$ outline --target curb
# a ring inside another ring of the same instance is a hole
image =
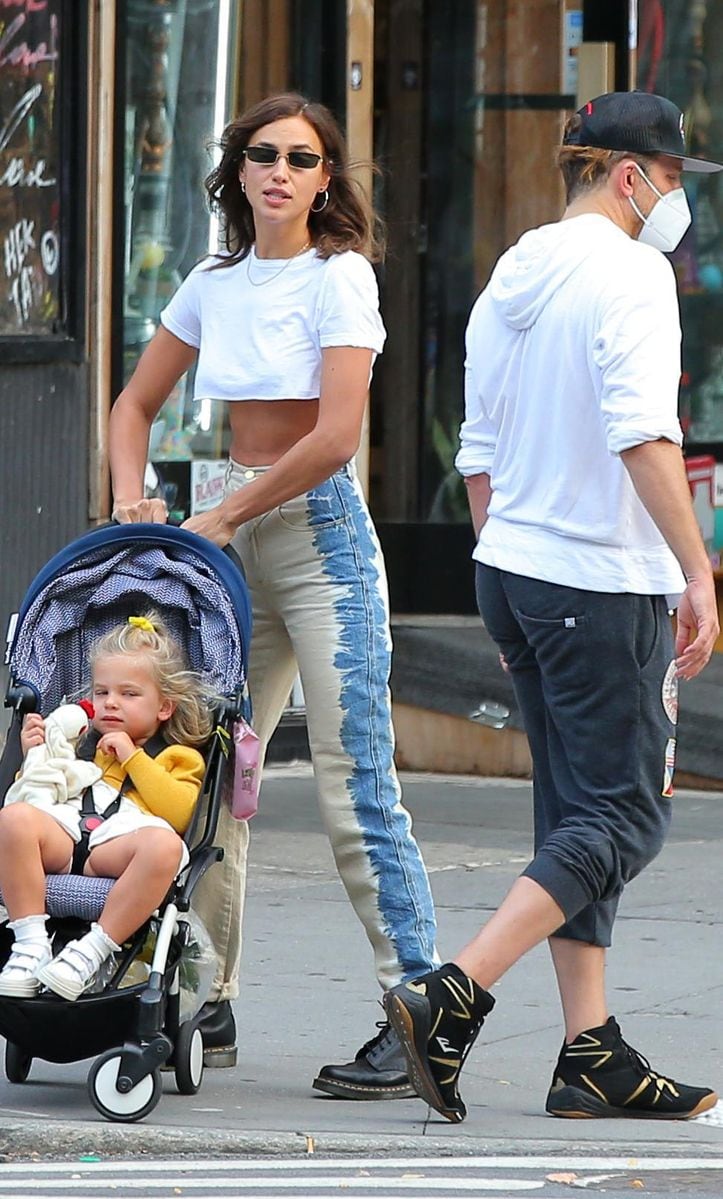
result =
[[[592,1141],[578,1142],[568,1139],[525,1140],[523,1145],[498,1138],[417,1135],[413,1136],[290,1132],[227,1132],[179,1127],[149,1127],[140,1125],[10,1119],[0,1130],[0,1162],[16,1159],[76,1161],[87,1156],[106,1158],[153,1157],[306,1157],[312,1154],[331,1157],[368,1156],[380,1157],[425,1156],[471,1157],[509,1155],[579,1157],[679,1158],[723,1158],[721,1142],[659,1141],[654,1142]]]

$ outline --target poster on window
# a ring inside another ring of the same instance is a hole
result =
[[[60,23],[63,0],[0,0],[0,336],[35,335],[60,331],[60,169],[58,81],[61,68]]]
[[[196,460],[191,462],[191,480],[190,513],[194,515],[208,510],[217,506],[223,499],[225,476],[227,468],[227,459],[219,460]]]

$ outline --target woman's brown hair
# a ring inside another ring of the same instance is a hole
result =
[[[321,211],[310,210],[308,220],[311,237],[317,252],[323,258],[349,250],[358,251],[373,262],[383,259],[384,245],[381,224],[362,188],[352,175],[344,137],[332,113],[323,105],[309,100],[297,93],[281,93],[267,98],[254,105],[227,125],[218,143],[222,158],[204,181],[211,208],[222,215],[222,241],[228,253],[209,269],[233,265],[247,256],[255,239],[255,233],[252,209],[241,187],[239,173],[244,151],[254,133],[264,126],[287,117],[302,116],[314,128],[322,145],[325,169],[329,174],[328,201]]]

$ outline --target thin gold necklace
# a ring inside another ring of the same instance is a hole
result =
[[[258,281],[254,281],[251,275],[251,259],[254,252],[252,248],[247,257],[247,275],[249,283],[255,287],[263,286],[279,277],[287,268],[294,259],[302,254],[311,247],[311,241],[307,240],[303,246],[294,254],[288,258],[282,267],[272,275]]]

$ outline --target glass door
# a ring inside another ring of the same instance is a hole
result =
[[[129,378],[139,357],[158,327],[160,312],[182,279],[201,257],[217,246],[217,228],[204,201],[203,180],[213,165],[212,143],[222,130],[230,108],[230,83],[235,56],[236,4],[229,0],[131,0],[119,10],[118,39],[123,61],[122,147],[123,213],[120,250],[122,303],[121,360],[117,370],[116,393]],[[172,515],[181,518],[216,501],[225,446],[224,420],[208,403],[197,405],[192,398],[192,377],[183,376],[152,425],[147,487],[165,497]]]

